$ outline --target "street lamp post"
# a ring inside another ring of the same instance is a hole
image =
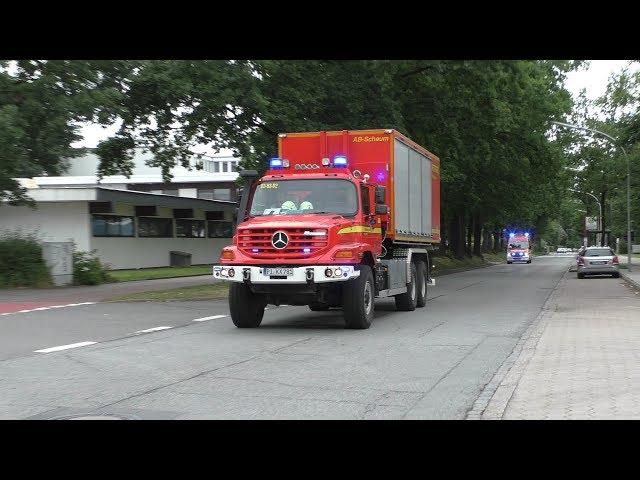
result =
[[[630,161],[626,151],[618,142],[616,139],[605,133],[595,129],[575,125],[561,122],[552,121],[552,123],[569,128],[595,133],[603,136],[612,141],[616,147],[619,147],[622,151],[625,157],[627,165],[627,259],[628,271],[631,272],[631,253],[632,249],[631,244],[631,218],[630,209],[631,205],[630,184]]]
[[[584,192],[573,189],[568,189],[571,191],[588,195],[594,198],[597,203],[599,207],[599,213],[600,215],[598,221],[598,228],[600,232],[601,237],[601,241],[600,242],[602,247],[604,242],[604,233],[602,230],[602,213],[603,215],[602,205],[597,197],[593,194],[588,192]]]

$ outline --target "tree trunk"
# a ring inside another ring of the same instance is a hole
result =
[[[606,245],[605,238],[606,222],[605,224],[605,198],[606,192],[603,190],[601,197],[602,213],[600,222],[601,238],[600,242],[600,246],[604,246]]]
[[[482,226],[479,216],[475,214],[474,218],[473,239],[473,254],[477,256],[482,256],[481,246],[481,242]]]
[[[483,253],[487,253],[491,252],[492,248],[492,234],[490,230],[486,225],[483,230],[483,234],[482,251]]]
[[[470,257],[472,256],[472,247],[473,225],[473,216],[470,214],[468,218],[467,228],[466,233],[466,243],[465,254]]]

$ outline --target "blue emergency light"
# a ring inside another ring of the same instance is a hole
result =
[[[509,235],[509,237],[514,237],[515,235],[515,233],[514,232],[510,232]]]
[[[333,158],[333,166],[336,167],[341,168],[345,168],[349,165],[348,164],[346,156],[340,155],[337,156]]]
[[[270,159],[269,163],[270,169],[280,169],[284,166],[283,165],[282,159],[275,157],[277,158],[274,158]]]
[[[529,237],[530,236],[529,232],[525,232],[525,235],[524,233],[525,237]]]

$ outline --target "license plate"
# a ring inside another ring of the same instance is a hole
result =
[[[607,264],[607,261],[591,261],[593,262],[589,262],[593,265],[600,265]]]
[[[264,268],[264,275],[269,276],[292,276],[293,274],[293,268]]]

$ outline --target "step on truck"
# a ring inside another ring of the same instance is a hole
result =
[[[232,245],[224,248],[212,272],[215,279],[230,281],[229,303],[232,322],[239,328],[254,328],[260,326],[266,305],[307,305],[313,312],[342,307],[347,328],[364,329],[370,327],[374,313],[374,298],[394,297],[397,310],[410,311],[426,306],[427,287],[436,283],[430,276],[430,252],[440,243],[440,159],[396,130],[336,131],[278,134],[278,157],[270,159],[266,173],[260,179],[254,169],[239,172],[245,183],[238,211],[238,219]]]

